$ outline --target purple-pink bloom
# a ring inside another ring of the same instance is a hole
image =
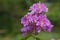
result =
[[[24,36],[25,35],[28,33],[33,34],[39,33],[41,31],[46,31],[50,32],[53,26],[47,17],[46,14],[43,13],[48,11],[47,10],[47,9],[44,3],[36,3],[32,5],[29,10],[31,10],[31,12],[28,12],[25,16],[21,18],[21,23],[23,26],[24,27],[20,29]]]
[[[40,25],[41,29],[45,31],[46,29],[49,33],[50,32],[53,26],[49,20],[48,19],[46,15],[47,14],[40,14],[39,17],[39,21],[37,21],[36,25]]]
[[[38,12],[39,13],[44,12],[48,12],[48,9],[44,3],[39,3],[41,2],[37,3],[36,3],[31,6],[29,10],[33,12]]]
[[[28,33],[35,33],[33,34],[38,33],[41,31],[41,30],[50,32],[53,26],[49,20],[48,19],[46,15],[47,14],[40,13],[42,14],[37,15],[39,14],[35,14],[27,13],[23,18],[22,16],[21,23],[22,24],[25,26],[22,28],[21,27],[21,31],[23,34]]]

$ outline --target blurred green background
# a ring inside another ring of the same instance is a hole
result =
[[[53,38],[57,40],[60,39],[60,0],[0,0],[0,40],[21,40],[23,37],[20,32],[20,28],[23,27],[20,23],[20,18],[24,16],[28,11],[29,8],[33,3],[38,2],[40,1],[45,3],[49,10],[47,13],[46,13],[49,19],[52,23],[54,26],[51,33],[46,32],[42,32],[36,36],[42,39],[40,40],[51,40]],[[28,37],[30,38],[25,38],[28,40],[36,40],[32,37]]]

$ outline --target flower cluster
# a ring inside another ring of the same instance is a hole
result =
[[[40,13],[44,12],[48,12],[48,9],[44,3],[39,3],[41,2],[37,3],[36,3],[31,6],[29,10],[29,11],[34,12]]]
[[[26,35],[28,33],[34,34],[38,33],[43,30],[43,31],[47,31],[50,32],[53,26],[49,20],[48,19],[46,15],[45,13],[44,15],[44,12],[48,12],[48,8],[46,7],[44,3],[39,3],[41,2],[37,3],[36,3],[31,6],[29,10],[32,12],[28,12],[25,16],[21,18],[21,24],[25,25],[23,26],[25,27],[21,28],[21,33],[22,31],[23,35]]]

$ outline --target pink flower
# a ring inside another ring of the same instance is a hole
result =
[[[45,12],[49,11],[48,10],[44,3],[39,3],[41,2],[37,3],[36,3],[31,6],[29,10],[31,10],[31,12],[28,12],[25,16],[21,18],[21,25],[22,23],[24,27],[22,28],[21,29],[22,34],[23,32],[23,35],[26,35],[28,33],[35,34],[40,32],[41,30],[50,32],[53,26],[47,17],[46,14],[42,13]]]
[[[44,3],[39,3],[41,2],[37,3],[36,3],[31,6],[29,10],[33,12],[33,11],[36,12],[40,13],[43,12],[48,12],[48,9]]]

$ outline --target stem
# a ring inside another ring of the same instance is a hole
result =
[[[31,36],[29,35],[26,36],[21,39],[22,40],[26,40]]]
[[[31,36],[33,37],[37,40],[42,40],[34,35]]]

